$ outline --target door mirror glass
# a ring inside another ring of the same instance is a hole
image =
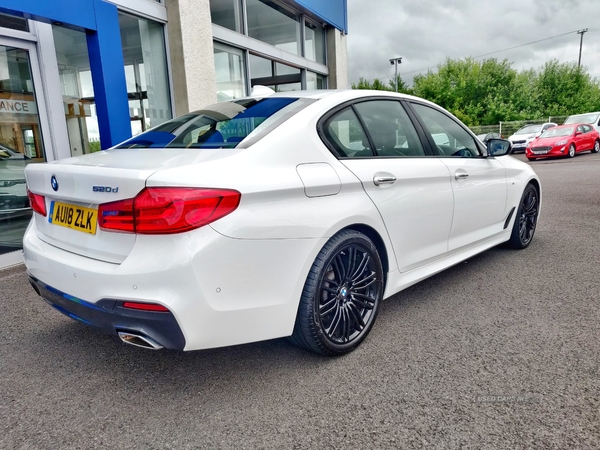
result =
[[[487,152],[489,156],[501,156],[505,155],[509,153],[511,149],[511,145],[510,141],[503,139],[490,139],[486,144],[487,148]]]

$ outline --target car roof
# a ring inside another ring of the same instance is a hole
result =
[[[569,118],[570,117],[583,116],[593,114],[600,114],[600,111],[594,111],[596,112],[590,112],[574,114],[567,117]]]
[[[558,125],[555,127],[552,128],[564,128],[577,126],[582,125],[586,125],[591,126],[588,124],[573,123],[569,124]]]
[[[308,90],[259,94],[257,95],[250,95],[242,98],[232,99],[218,103],[236,102],[253,99],[276,98],[287,98],[310,99],[317,100],[325,98],[330,98],[334,99],[338,97],[340,102],[349,101],[360,98],[377,97],[388,97],[398,99],[402,99],[415,100],[432,106],[436,108],[441,108],[440,106],[432,102],[416,96],[388,91],[372,90],[350,89],[325,89],[323,90]],[[203,110],[211,105],[207,105],[206,107],[195,111],[190,111],[189,115],[195,115],[202,114]]]
[[[280,92],[263,95],[252,95],[238,99],[232,99],[232,101],[256,98],[304,98],[319,99],[331,96],[352,97],[357,98],[364,97],[379,96],[410,99],[426,102],[439,107],[433,103],[424,99],[406,94],[399,93],[388,91],[355,89],[326,89],[322,90],[308,90],[284,92]]]

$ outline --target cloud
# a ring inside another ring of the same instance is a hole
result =
[[[600,29],[590,27],[600,15],[600,2],[589,0],[528,0],[516,1],[478,0],[447,0],[442,3],[437,0],[425,0],[402,2],[391,0],[348,0],[349,27],[348,44],[349,78],[354,83],[361,77],[369,79],[379,78],[385,81],[393,77],[394,69],[389,62],[390,58],[403,56],[399,71],[404,80],[410,83],[413,76],[421,70],[434,69],[448,58],[459,58],[481,55],[570,32],[566,35],[489,55],[501,60],[506,59],[512,62],[515,69],[537,69],[550,59],[557,59],[562,62],[577,62],[580,36],[575,31],[589,27],[589,32],[584,35],[582,64],[588,67],[592,76],[600,77]]]

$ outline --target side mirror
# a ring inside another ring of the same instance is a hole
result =
[[[580,131],[576,131],[575,136],[581,135],[583,133]]]
[[[502,139],[490,139],[486,144],[487,152],[488,156],[496,157],[499,156],[503,156],[509,154],[511,150],[512,146],[510,141]]]

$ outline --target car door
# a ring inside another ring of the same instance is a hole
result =
[[[449,250],[453,251],[489,238],[503,231],[505,222],[508,215],[507,206],[507,184],[505,168],[498,159],[484,156],[482,147],[465,127],[447,113],[430,105],[412,101],[410,105],[428,135],[444,133],[450,137],[450,144],[445,146],[435,144],[435,140],[431,136],[429,142],[437,151],[438,157],[447,167],[450,173],[454,197],[454,215],[449,240]]]
[[[582,125],[582,128],[583,136],[585,136],[585,147],[583,147],[579,150],[589,150],[593,149],[595,141],[594,138],[592,131],[594,129],[589,125]]]
[[[399,100],[371,99],[347,105],[327,118],[323,126],[323,133],[331,146],[340,157],[340,162],[359,178],[366,192],[381,214],[394,249],[399,270],[403,272],[413,269],[445,255],[448,249],[448,236],[451,228],[453,209],[453,196],[449,173],[446,166],[435,156],[426,152],[422,140]]]

